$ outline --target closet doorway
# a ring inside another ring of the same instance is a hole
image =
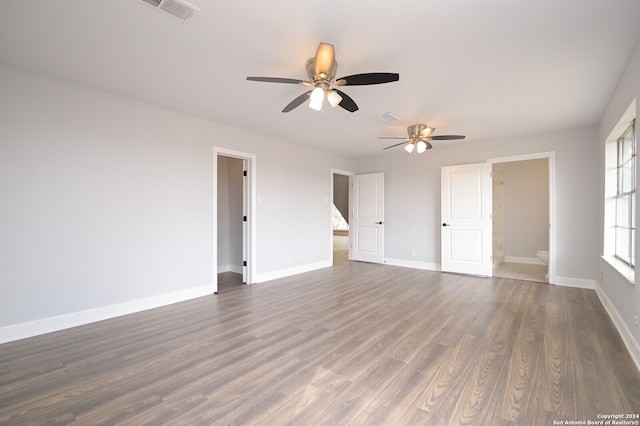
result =
[[[245,284],[253,283],[254,255],[255,245],[253,240],[255,219],[255,204],[254,200],[255,176],[255,156],[230,150],[216,149],[214,159],[215,180],[214,187],[214,268],[215,294],[241,288]]]

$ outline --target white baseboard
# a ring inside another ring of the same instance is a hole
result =
[[[507,263],[516,263],[527,264],[542,265],[546,265],[541,260],[537,258],[523,257],[509,256],[505,256],[504,258],[504,262]]]
[[[117,304],[90,309],[28,322],[0,327],[0,344],[74,327],[133,313],[167,305],[207,295],[213,294],[213,285],[207,285],[198,287]]]
[[[579,288],[588,289],[595,289],[596,281],[587,279],[576,278],[564,277],[556,276],[554,284],[559,286]]]
[[[402,259],[392,258],[385,258],[385,264],[396,266],[407,267],[416,269],[420,269],[434,271],[440,271],[440,265],[432,263]]]
[[[332,261],[328,260],[309,264],[302,265],[270,272],[257,274],[254,282],[258,283],[273,280],[290,276],[302,273],[309,272],[320,269],[332,266]]]
[[[630,355],[639,371],[640,371],[640,344],[634,338],[633,334],[619,313],[602,288],[599,283],[596,282],[595,286],[595,290],[600,300],[619,333]]]
[[[218,265],[217,268],[217,272],[220,273],[229,272],[240,273],[240,275],[243,271],[243,267],[238,265]]]

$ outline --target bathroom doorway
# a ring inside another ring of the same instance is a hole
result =
[[[497,159],[492,160],[493,173],[493,276],[540,282],[552,282],[553,278],[551,255],[554,251],[553,222],[554,156],[553,152]]]

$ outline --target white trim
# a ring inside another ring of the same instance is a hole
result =
[[[91,323],[168,305],[213,294],[213,286],[209,284],[184,290],[116,304],[71,313],[8,326],[0,328],[0,344],[43,334],[62,330]]]
[[[342,175],[349,176],[355,175],[355,172],[346,171],[338,169],[332,168],[331,169],[331,175],[336,174]]]
[[[434,271],[441,271],[440,264],[418,261],[402,259],[394,258],[385,258],[385,264],[390,265],[418,269]]]
[[[242,152],[218,147],[213,147],[213,189],[212,187],[213,201],[212,227],[213,229],[212,241],[213,249],[213,274],[214,292],[217,292],[218,285],[217,280],[218,267],[217,262],[217,162],[218,156],[223,156],[237,158],[247,161],[248,183],[248,191],[247,204],[246,208],[248,213],[246,244],[248,245],[247,254],[247,272],[246,283],[251,284],[256,282],[256,252],[257,248],[256,237],[257,210],[256,181],[257,183],[256,174],[257,167],[255,154]]]
[[[556,276],[556,282],[551,283],[559,286],[576,288],[591,289],[595,289],[596,280],[577,278],[568,277],[564,277]]]
[[[599,283],[595,282],[595,290],[603,306],[614,324],[622,339],[631,357],[640,372],[640,344],[635,340],[632,332],[627,325],[613,303],[609,299]]]
[[[328,267],[332,267],[332,261],[323,261],[319,262],[308,264],[298,266],[259,274],[255,282],[264,282],[287,277]]]
[[[532,153],[505,157],[492,158],[485,160],[490,163],[500,163],[541,159],[548,158],[549,188],[549,254],[548,279],[550,284],[559,284],[558,280],[562,278],[556,276],[556,264],[555,257],[557,252],[556,243],[556,155],[555,151],[547,151],[545,152]]]
[[[631,285],[635,285],[635,269],[631,267],[627,264],[615,257],[611,255],[602,255],[601,259],[605,262]]]

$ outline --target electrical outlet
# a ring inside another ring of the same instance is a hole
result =
[[[417,256],[416,255],[416,251],[415,250],[411,250],[410,252],[410,256],[413,257]]]
[[[635,327],[638,327],[639,319],[639,313],[636,312],[635,315]]]

